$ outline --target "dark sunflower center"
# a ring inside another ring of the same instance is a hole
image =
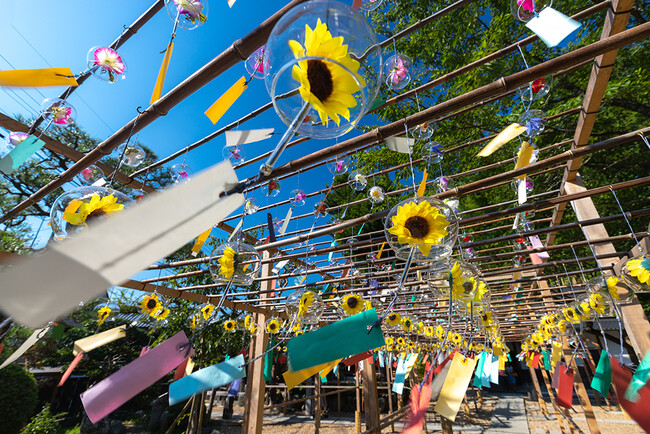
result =
[[[347,304],[349,308],[353,309],[357,306],[359,302],[356,298],[352,297],[351,297],[347,299]]]
[[[333,91],[333,80],[331,72],[324,61],[318,60],[308,60],[307,77],[310,85],[311,93],[315,95],[321,102],[325,102],[331,95]]]
[[[395,314],[391,314],[390,316],[389,314],[389,320],[394,321],[396,319],[396,315]]]
[[[100,315],[101,318],[103,318],[107,316],[109,312],[104,311],[104,313],[103,311]]]
[[[418,216],[412,216],[407,219],[404,225],[408,229],[410,233],[413,238],[424,238],[428,234],[429,230],[429,225],[426,219],[422,217]]]
[[[106,212],[101,209],[97,209],[93,211],[92,211],[86,218],[85,222],[88,223],[92,220],[99,217],[106,215]]]
[[[275,330],[276,326],[275,324],[270,324],[270,328],[271,330]]]
[[[146,305],[148,309],[154,309],[152,308],[156,307],[157,303],[155,300],[151,299],[147,301],[147,305]]]

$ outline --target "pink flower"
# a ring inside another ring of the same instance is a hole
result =
[[[93,176],[93,172],[91,168],[86,168],[81,171],[81,174],[85,181],[89,181]]]
[[[62,125],[66,125],[70,122],[72,108],[68,107],[54,106],[50,108],[50,112],[52,116],[52,120],[55,124]]]
[[[296,192],[295,199],[297,201],[301,201],[305,199],[306,198],[306,194],[303,192],[298,192],[297,194]]]
[[[105,69],[110,73],[114,73],[120,75],[124,73],[125,69],[125,65],[120,55],[114,50],[110,48],[106,47],[102,47],[95,50],[94,55],[94,61],[95,65]]]
[[[29,137],[30,135],[26,133],[22,132],[13,132],[9,134],[9,141],[11,145],[16,146]]]
[[[532,12],[534,12],[534,9],[533,0],[517,0],[517,4],[522,7],[525,11]]]
[[[207,18],[204,14],[201,13],[203,6],[201,3],[201,0],[173,0],[177,8],[178,13],[184,15],[190,19],[190,21],[194,22],[194,20],[198,18],[201,22],[205,22]]]
[[[336,170],[338,172],[342,171],[343,170],[344,160],[337,160],[335,164]]]
[[[232,152],[232,156],[237,160],[239,160],[241,157],[240,151],[238,147],[235,147]]]
[[[181,171],[180,173],[179,171],[179,176],[182,178],[188,178],[189,176],[187,171]]]
[[[391,80],[393,84],[398,84],[405,79],[407,74],[408,74],[408,70],[405,66],[401,57],[398,56],[392,65],[390,74],[391,76]]]

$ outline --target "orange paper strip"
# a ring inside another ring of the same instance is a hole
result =
[[[201,249],[211,232],[212,228],[209,228],[208,230],[198,236],[192,248],[192,256],[197,256]]]
[[[150,103],[152,104],[159,99],[160,99],[166,75],[170,61],[173,49],[173,41],[170,41],[167,47],[163,61],[159,72],[154,90],[151,99]]]
[[[205,113],[207,117],[211,120],[213,124],[216,124],[219,120],[241,95],[247,87],[246,81],[246,77],[242,77],[232,86],[216,101],[212,105]]]
[[[497,150],[502,146],[526,131],[526,127],[521,125],[514,123],[507,127],[501,132],[484,147],[477,155],[482,157],[486,157],[490,155]]]
[[[425,190],[426,188],[427,172],[425,168],[423,175],[423,178],[421,182],[417,191],[417,196],[420,197],[424,196]]]
[[[530,158],[531,160],[533,150],[533,146],[526,141],[524,141],[520,150],[518,156],[514,170],[527,166],[530,162]],[[526,177],[526,174],[515,177],[518,179],[524,181]]]
[[[37,87],[60,86],[79,86],[70,68],[65,67],[63,68],[31,69],[19,70],[10,70],[0,71],[0,86],[5,87]]]

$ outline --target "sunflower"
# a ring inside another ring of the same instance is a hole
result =
[[[576,308],[570,307],[566,307],[568,308],[563,308],[562,312],[566,320],[571,323],[576,324],[580,323],[580,318],[575,309]]]
[[[168,308],[161,306],[161,308],[156,311],[152,316],[156,321],[160,321],[164,320],[169,316],[170,312]]]
[[[311,291],[305,291],[302,295],[299,301],[299,305],[298,316],[301,317],[307,314],[308,311],[313,302],[315,294]]]
[[[580,315],[583,320],[589,319],[589,313],[591,310],[590,302],[588,301],[584,301],[586,302],[581,302],[579,305],[580,309],[577,311]]]
[[[566,331],[567,323],[565,320],[559,320],[557,326],[559,331],[563,333]]]
[[[372,304],[370,300],[365,300],[364,302],[365,310],[369,310],[373,309],[373,308]]]
[[[145,314],[153,317],[155,314],[162,306],[159,300],[159,295],[154,293],[154,294],[144,296],[142,300],[140,305],[141,309],[141,312]]]
[[[269,320],[268,320],[266,324],[266,330],[268,334],[274,335],[280,332],[280,323],[278,319],[273,318]]]
[[[486,327],[491,326],[494,322],[492,312],[486,312],[480,317],[481,319],[482,325]]]
[[[444,337],[444,332],[445,334],[443,327],[440,325],[438,325],[435,330],[435,335],[437,339],[442,340]]]
[[[223,326],[224,330],[227,332],[234,332],[236,328],[236,321],[235,321],[231,319],[224,321]]]
[[[438,209],[425,200],[419,203],[409,202],[399,207],[395,216],[391,217],[393,226],[387,231],[392,235],[396,235],[400,244],[416,245],[420,251],[424,256],[428,256],[431,248],[431,244],[437,244],[444,237],[448,234],[447,229],[450,223],[444,215],[440,213]]]
[[[409,332],[413,331],[414,327],[414,325],[412,319],[408,317],[404,317],[403,319],[402,317],[401,324],[402,328],[404,331]]]
[[[432,338],[434,335],[434,328],[431,326],[426,326],[424,329],[424,335],[427,337]]]
[[[628,260],[626,266],[631,276],[636,277],[641,284],[650,285],[650,259],[643,257]]]
[[[449,273],[449,277],[451,281],[450,284],[451,290],[453,295],[457,298],[463,295],[465,291],[464,284],[464,280],[462,276],[462,271],[460,267],[460,263],[456,262],[452,267]]]
[[[87,225],[87,221],[98,217],[121,211],[122,211],[125,205],[116,203],[118,199],[111,194],[102,198],[97,194],[93,194],[88,202],[77,199],[73,199],[64,210],[63,219],[67,222],[73,225]]]
[[[201,323],[201,314],[199,313],[195,313],[197,314],[192,315],[189,320],[189,324],[190,328],[194,329],[198,327]]]
[[[589,296],[589,306],[600,315],[603,315],[607,307],[606,301],[602,294],[598,293],[594,293]]]
[[[401,318],[400,314],[396,312],[392,312],[386,317],[386,321],[388,325],[393,327],[396,326],[401,323]]]
[[[401,347],[405,347],[404,346],[406,342],[404,338],[402,337],[398,337],[396,341],[397,345]]]
[[[477,291],[475,293],[473,300],[475,302],[481,302],[481,301],[487,293],[488,289],[486,283],[482,280],[481,280],[477,282],[475,278],[473,277],[469,279],[472,283],[472,288],[477,287]]]
[[[614,300],[620,300],[620,294],[619,296],[617,285],[619,280],[618,278],[614,276],[610,276],[606,281],[609,294],[611,295]]]
[[[112,310],[109,306],[104,306],[97,311],[98,319],[98,325],[102,325],[105,320],[109,317]]]
[[[253,326],[253,320],[251,315],[246,315],[244,319],[244,328],[248,330],[249,329]]]
[[[417,333],[421,335],[422,334],[424,333],[424,325],[423,321],[418,321],[415,326]]]
[[[298,41],[290,40],[289,46],[297,60],[309,56],[317,56],[333,60],[330,62],[318,59],[298,61],[298,65],[294,65],[292,71],[292,78],[300,83],[299,92],[304,101],[309,103],[318,113],[322,123],[327,125],[330,118],[339,126],[341,117],[350,120],[350,108],[358,104],[353,94],[361,90],[359,86],[366,87],[365,81],[357,72],[360,66],[359,62],[351,58],[348,52],[348,46],[343,44],[345,38],[341,37],[333,38],[326,25],[318,19],[315,29],[305,26],[305,35],[304,48]],[[354,77],[340,66],[341,65],[353,73]]]
[[[203,307],[200,310],[203,319],[207,321],[212,315],[215,309],[215,306],[211,304],[208,304]]]
[[[359,313],[363,311],[365,307],[364,300],[359,296],[355,294],[349,294],[344,296],[341,300],[341,306],[344,311],[349,315],[354,315]]]
[[[458,333],[454,333],[451,335],[451,339],[454,344],[459,345],[463,340],[462,336]]]
[[[220,266],[219,273],[225,277],[225,278],[229,279],[233,276],[235,269],[235,258],[236,252],[230,247],[226,247],[223,252],[223,256],[218,259]]]

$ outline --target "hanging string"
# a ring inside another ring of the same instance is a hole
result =
[[[295,320],[297,316],[297,312],[292,318],[288,331],[287,335],[280,340],[273,346],[265,351],[261,354],[247,362],[239,366],[240,369],[245,367],[249,365],[263,357],[270,352],[274,350],[279,346],[288,340],[289,340],[289,333],[292,331]]]
[[[414,196],[417,196],[417,189],[415,175],[414,171],[413,164],[412,154],[414,147],[410,146],[410,141],[408,127],[406,123],[404,124],[406,135],[406,136],[409,148],[408,157],[409,155],[409,165],[411,173],[412,179],[413,188],[414,192]],[[415,139],[413,139],[414,141],[415,143]]]
[[[610,185],[609,189],[614,197],[618,206],[621,211],[623,217],[630,230],[631,234],[640,250],[642,255],[644,254],[644,250],[636,236],[635,232],[632,227],[627,217],[626,213],[623,209],[617,196],[614,190]]]
[[[138,114],[136,118],[130,131],[121,153],[118,163],[115,169],[109,178],[108,187],[112,186],[116,175],[124,163],[124,157],[128,148],[128,146],[133,135],[136,126],[138,122],[141,115],[140,108],[142,107],[137,107]]]

